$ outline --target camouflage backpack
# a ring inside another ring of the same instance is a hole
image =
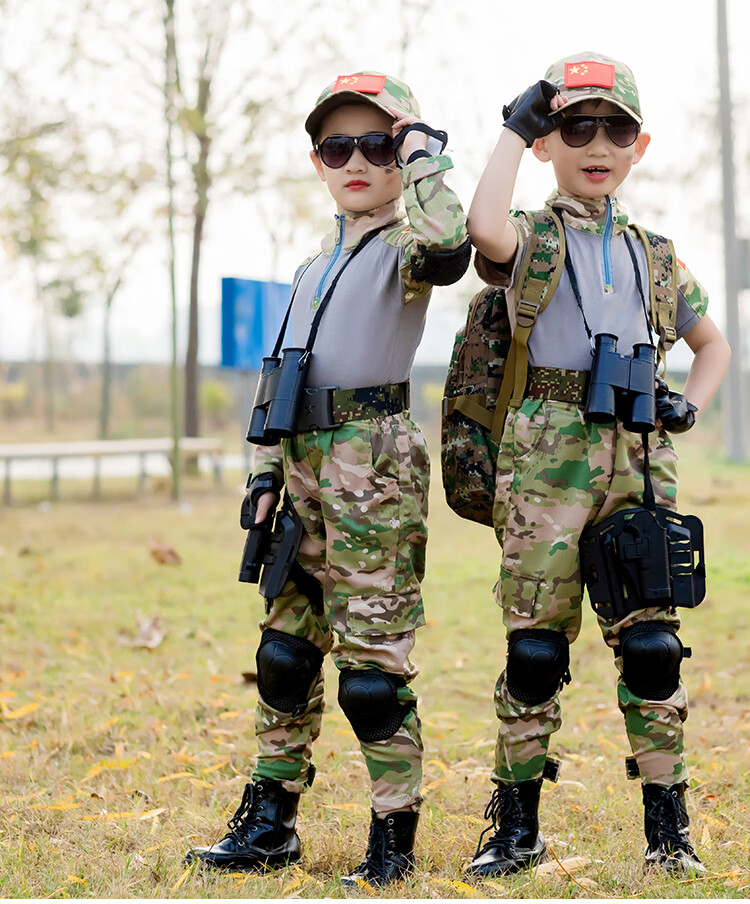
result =
[[[465,326],[457,332],[446,379],[442,409],[441,436],[441,460],[443,483],[448,505],[461,517],[491,526],[495,484],[496,461],[507,411],[520,407],[526,385],[528,362],[528,339],[538,316],[553,297],[564,268],[565,234],[558,213],[547,210],[530,213],[534,227],[517,282],[519,289],[515,332],[511,328],[504,289],[486,286],[471,299]],[[675,343],[676,290],[674,280],[674,249],[670,241],[637,226],[632,226],[646,251],[652,319],[659,341],[660,356]]]

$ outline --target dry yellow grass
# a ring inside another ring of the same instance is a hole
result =
[[[29,503],[0,511],[0,894],[9,897],[344,897],[337,878],[362,857],[369,817],[367,779],[355,739],[335,701],[335,677],[329,670],[330,705],[316,753],[319,777],[302,803],[299,827],[305,854],[300,865],[267,877],[202,874],[181,864],[187,847],[221,835],[252,769],[255,686],[241,677],[253,667],[261,605],[255,591],[235,581],[242,536],[237,525],[241,478],[216,496],[200,483],[188,489],[189,510],[174,508],[161,490],[140,501],[128,497],[131,486],[106,488],[115,497],[104,504],[67,501],[44,511]],[[698,513],[706,523],[710,594],[699,610],[684,613],[683,641],[695,650],[682,669],[692,699],[686,739],[692,774],[692,837],[709,870],[706,878],[681,882],[642,872],[642,819],[638,785],[624,780],[625,735],[614,692],[615,670],[588,609],[581,637],[572,649],[573,684],[563,693],[565,724],[552,743],[565,762],[560,784],[544,787],[540,819],[557,861],[533,874],[467,885],[461,873],[482,829],[496,725],[490,696],[505,650],[501,620],[492,598],[498,555],[490,530],[458,520],[443,504],[436,467],[425,599],[430,624],[419,633],[415,659],[423,670],[417,681],[425,742],[425,801],[417,842],[417,869],[414,878],[380,896],[412,898],[532,897],[748,897],[748,803],[750,799],[750,694],[748,690],[750,579],[747,545],[750,468],[724,465],[706,445],[710,435],[698,432],[681,441],[684,463],[681,511]],[[126,645],[137,629],[137,611],[165,636],[152,650]],[[161,565],[149,553],[152,539],[175,548],[183,564]],[[348,896],[371,897],[366,888]]]

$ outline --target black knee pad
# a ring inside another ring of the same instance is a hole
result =
[[[509,635],[506,668],[506,678],[508,690],[512,697],[523,703],[537,705],[552,698],[557,693],[563,680],[570,680],[568,671],[569,661],[569,641],[563,633],[545,629],[518,629]]]
[[[677,690],[680,678],[680,666],[684,653],[684,648],[673,627],[663,622],[639,622],[623,630],[620,634],[620,646],[623,664],[623,679],[628,689],[636,696],[650,700],[665,700]]]
[[[406,685],[404,679],[376,669],[362,670],[345,669],[340,672],[338,701],[359,740],[367,742],[385,740],[393,736],[398,730],[412,705],[398,703],[397,689]]]
[[[272,708],[284,713],[291,713],[300,707],[304,707],[319,673],[323,660],[323,653],[308,640],[268,628],[263,632],[260,645],[256,655],[259,692],[265,702]]]

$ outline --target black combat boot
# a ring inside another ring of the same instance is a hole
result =
[[[649,783],[643,785],[644,821],[645,833],[648,843],[645,855],[647,864],[657,865],[672,874],[705,873],[705,868],[696,855],[690,843],[688,828],[689,823],[685,799],[686,781],[670,786],[666,786]]]
[[[185,862],[190,863],[196,860],[209,867],[237,870],[260,871],[283,866],[300,858],[300,840],[294,828],[300,794],[285,791],[279,781],[264,778],[246,785],[240,806],[228,824],[230,830],[222,840],[208,848],[198,848],[188,852]]]
[[[397,811],[380,818],[371,810],[371,820],[370,831],[365,859],[347,876],[341,877],[342,884],[349,886],[356,885],[358,879],[377,886],[382,886],[401,879],[413,871],[414,864],[413,845],[419,814],[414,811]]]
[[[546,844],[538,829],[538,810],[542,778],[506,784],[499,784],[493,794],[483,816],[491,821],[491,825],[482,832],[474,858],[465,871],[468,876],[493,876],[522,871],[546,858]],[[492,828],[496,829],[489,841],[480,849],[485,834]]]

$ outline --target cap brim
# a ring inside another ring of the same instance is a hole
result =
[[[351,103],[370,104],[385,112],[389,116],[393,116],[388,108],[371,97],[360,92],[343,90],[333,94],[320,104],[310,113],[305,122],[305,128],[309,135],[314,140],[324,117],[333,110],[340,106]]]
[[[556,112],[563,114],[565,110],[572,106],[589,100],[596,99],[607,101],[620,108],[632,118],[641,126],[644,120],[628,106],[609,95],[593,92],[588,94],[571,97],[566,104]],[[565,89],[561,88],[560,93],[565,95]]]

